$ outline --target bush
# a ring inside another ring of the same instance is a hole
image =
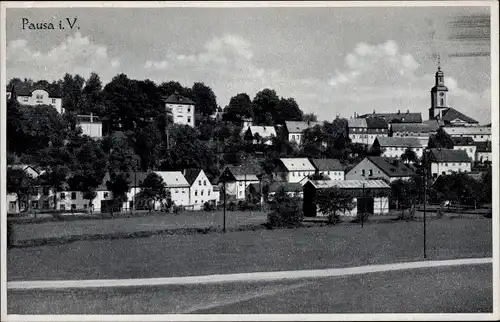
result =
[[[183,207],[181,206],[174,205],[173,207],[173,211],[175,214],[179,213],[183,211]]]
[[[216,210],[214,209],[216,208],[214,203],[210,202],[205,202],[203,206],[203,210],[209,212]]]
[[[271,228],[272,227],[297,227],[301,225],[304,217],[302,209],[302,205],[301,200],[297,197],[289,197],[284,188],[282,188],[276,195],[270,205],[272,211],[267,215],[267,226]]]
[[[238,210],[243,211],[252,211],[259,210],[260,206],[257,204],[246,201],[239,201],[238,204]]]
[[[227,210],[230,211],[234,211],[236,210],[236,206],[235,202],[229,202],[228,207],[227,205]]]

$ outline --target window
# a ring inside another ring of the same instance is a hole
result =
[[[187,122],[190,123],[191,123],[191,117],[188,117]]]
[[[188,114],[191,110],[191,108],[189,106],[187,109]]]
[[[444,100],[442,97],[440,100],[440,106],[444,106]]]
[[[108,198],[109,194],[108,192],[104,192],[103,196],[105,199]]]
[[[195,196],[199,195],[198,194],[198,191],[196,189],[195,191]]]
[[[365,176],[365,169],[362,169],[362,176]]]
[[[72,210],[75,210],[76,208],[76,204],[72,204],[71,207]]]
[[[369,171],[369,176],[373,176],[373,171],[371,168]]]
[[[28,102],[28,97],[23,97],[23,101],[26,102]]]
[[[178,106],[177,108],[177,112],[180,113],[184,112],[183,111],[182,106]]]
[[[448,166],[448,163],[445,163],[445,166]]]
[[[44,195],[49,195],[49,187],[45,186],[42,188],[42,191]]]
[[[32,201],[32,208],[34,209],[38,209],[38,201]]]
[[[205,195],[204,194],[204,190],[201,190],[201,196]]]
[[[71,194],[71,198],[72,200],[76,200],[76,192],[72,192]]]
[[[206,186],[206,180],[204,180],[203,184],[204,182],[204,186]]]
[[[43,203],[43,207],[44,209],[48,209],[50,205],[49,206],[49,201],[48,200],[44,200]]]
[[[195,204],[199,203],[198,202],[198,200],[195,200]]]
[[[61,200],[65,200],[66,198],[65,197],[65,193],[63,192],[60,193],[60,198]]]
[[[241,188],[243,184],[241,183],[243,182],[239,182],[239,185]]]
[[[202,182],[201,184],[201,180],[199,180],[199,186],[201,186]]]
[[[65,210],[65,205],[63,204],[60,205],[60,210]]]
[[[212,191],[208,190],[208,196],[210,196],[211,192]]]
[[[41,94],[37,94],[36,97],[37,100],[42,100],[43,99],[43,95]]]
[[[179,190],[177,189],[175,189],[174,193],[179,193]]]
[[[452,166],[455,166],[455,163],[452,163]]]
[[[52,103],[55,104],[56,103],[56,99],[52,99]]]

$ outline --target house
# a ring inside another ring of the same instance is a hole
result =
[[[407,149],[414,151],[417,157],[420,158],[422,157],[424,148],[427,144],[416,138],[400,137],[379,137],[375,139],[372,147],[381,149],[383,157],[396,158],[401,158],[401,155],[404,154]]]
[[[389,133],[388,123],[382,118],[370,117],[365,118],[352,118],[348,120],[348,127],[349,137],[353,143],[359,143],[367,145],[372,145],[376,137],[387,137]]]
[[[351,180],[383,180],[387,182],[392,182],[400,179],[404,180],[408,180],[415,175],[414,169],[396,158],[379,157],[375,156],[368,156],[350,170],[346,175],[346,181]]]
[[[397,113],[376,113],[375,110],[370,114],[365,114],[357,117],[364,118],[379,118],[385,120],[388,124],[403,123],[422,123],[422,118],[421,113],[410,113],[408,109],[405,114],[405,112],[401,113],[399,109]]]
[[[452,137],[453,145],[453,149],[456,150],[462,150],[466,152],[470,159],[474,162],[476,159],[476,152],[477,148],[476,144],[478,144],[470,137]]]
[[[103,125],[98,116],[96,116],[91,113],[90,115],[77,115],[78,126],[81,128],[83,136],[84,135],[85,135],[89,136],[94,139],[98,139],[102,138],[102,129]]]
[[[64,113],[64,109],[62,107],[62,96],[60,86],[56,84],[49,84],[48,86],[36,85],[33,86],[25,83],[21,83],[23,84],[18,84],[7,89],[7,100],[13,95],[17,96],[17,100],[20,104],[25,105],[46,105],[53,106],[60,114]]]
[[[181,95],[177,91],[175,93],[169,96],[165,101],[167,113],[171,111],[173,118],[173,124],[188,125],[194,128],[195,124],[195,102],[192,100]]]
[[[253,119],[249,117],[246,117],[242,119],[242,125],[241,134],[244,135],[245,135],[247,131],[250,127],[251,126],[253,126]]]
[[[310,159],[310,163],[311,162],[315,169],[315,174],[328,176],[332,180],[345,180],[345,166],[337,159]]]
[[[186,179],[181,171],[152,171],[162,178],[167,190],[170,191],[171,199],[176,206],[189,206],[189,192],[190,186]],[[136,210],[147,209],[148,205],[148,201],[143,199],[141,192],[141,186],[144,180],[150,172],[133,172],[129,174],[131,182],[129,191],[127,193],[127,202],[123,203],[122,210]],[[154,209],[160,209],[161,205],[161,201],[154,204]]]
[[[221,175],[218,180],[219,186],[226,186],[225,191],[227,200],[246,200],[246,188],[251,184],[256,183],[260,183],[259,177],[261,176],[262,170],[255,164],[248,162],[240,165],[229,165],[224,168]]]
[[[296,183],[301,181],[309,176],[314,174],[316,170],[311,162],[306,158],[280,158],[276,166],[273,171],[273,177],[275,181],[284,181],[292,183]]]
[[[441,149],[430,149],[429,154],[429,159],[432,177],[435,178],[442,174],[450,174],[453,172],[471,172],[471,160],[467,153],[463,150]]]
[[[389,198],[391,191],[389,184],[382,180],[348,180],[344,181],[324,180],[315,181],[311,180],[306,183],[303,187],[303,207],[304,215],[308,217],[325,216],[319,210],[317,204],[317,193],[324,189],[333,188],[337,188],[352,198],[354,206],[353,210],[342,213],[338,215],[350,217],[355,216],[361,212],[369,214],[385,215],[389,213]]]
[[[492,162],[492,150],[491,141],[488,141],[484,142],[477,142],[476,145],[476,156],[475,160],[480,161],[478,162],[484,163],[485,161]]]
[[[321,123],[319,122],[294,121],[293,121],[285,121],[284,132],[285,130],[285,135],[288,139],[289,142],[295,142],[299,147],[302,143],[302,136],[304,131],[317,125],[321,125]]]
[[[202,169],[187,169],[183,171],[183,174],[190,186],[189,191],[189,200],[188,204],[191,210],[199,210],[203,209],[204,202],[208,202],[217,205],[220,197],[219,194],[214,194],[214,189],[210,181]]]
[[[431,90],[431,106],[429,109],[429,119],[437,120],[443,123],[447,126],[474,126],[478,125],[478,122],[453,108],[448,106],[448,89],[445,85],[444,78],[444,74],[438,62],[438,69],[435,75],[435,84]]]
[[[245,140],[251,140],[255,144],[259,143],[257,139],[256,140],[257,135],[261,140],[260,141],[267,145],[272,145],[272,138],[277,136],[276,135],[276,131],[274,127],[272,126],[250,126],[246,131],[244,136]]]
[[[439,124],[437,120],[429,120],[422,123],[392,123],[390,126],[390,136],[394,137],[415,138],[427,142],[431,134],[435,134],[438,128],[439,128]]]
[[[487,126],[446,126],[442,129],[452,137],[470,137],[476,142],[480,142],[491,141],[491,127]]]
[[[32,179],[30,187],[26,187],[26,193],[20,196],[14,193],[7,194],[6,198],[6,202],[8,206],[8,213],[18,213],[30,209],[36,210],[45,209],[53,209],[53,191],[45,183],[40,176],[45,172],[33,165],[25,164],[15,164],[13,165],[8,165],[8,169],[12,169],[24,171]],[[17,200],[19,196],[21,200]]]

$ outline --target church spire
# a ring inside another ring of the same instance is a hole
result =
[[[441,71],[440,62],[440,55],[438,54],[437,58],[438,62],[437,60],[438,67],[438,71]]]

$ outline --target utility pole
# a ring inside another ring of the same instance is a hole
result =
[[[423,179],[424,191],[423,220],[423,240],[424,238],[423,245],[423,256],[425,260],[426,258],[426,212],[427,192],[427,178],[427,173],[426,150],[424,150],[424,155]]]
[[[365,202],[365,204],[363,206],[361,216],[361,226],[363,229],[364,223],[364,219],[366,207],[365,190],[365,183],[363,183],[362,186],[362,190],[363,202]]]
[[[223,216],[223,231],[225,234],[226,230],[226,182],[225,178],[223,178],[223,182],[224,198]]]

